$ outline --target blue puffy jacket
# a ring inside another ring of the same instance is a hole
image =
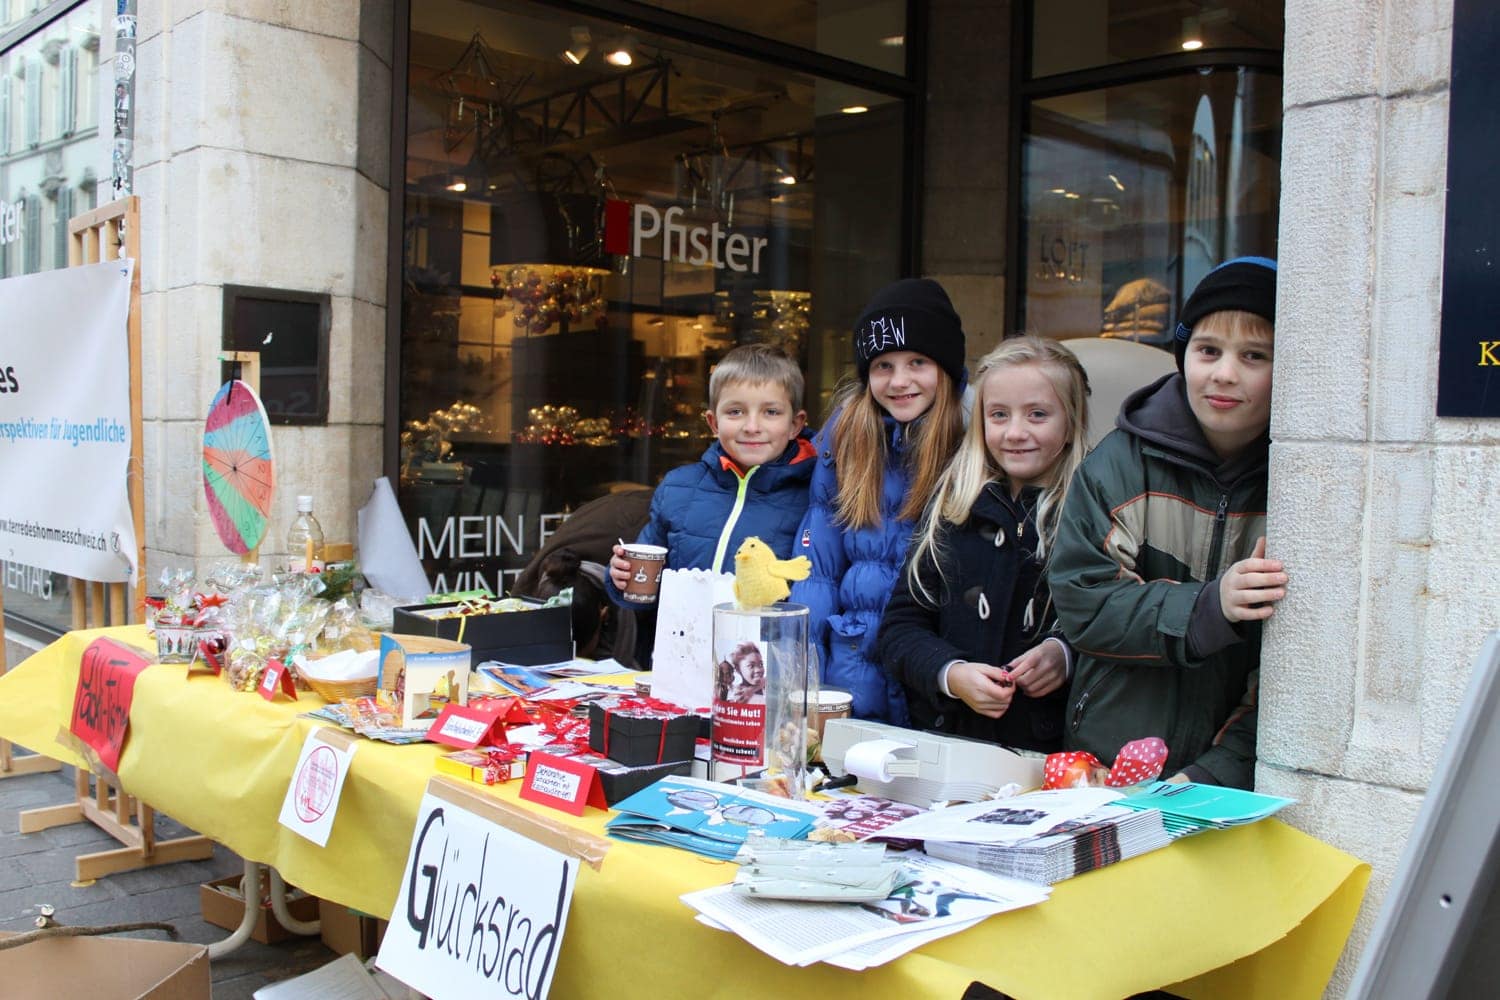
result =
[[[733,572],[733,556],[746,537],[757,536],[782,559],[791,556],[796,531],[808,507],[808,483],[813,471],[815,452],[806,430],[776,461],[741,473],[716,439],[696,462],[671,470],[657,487],[651,501],[649,518],[635,541],[668,547],[666,568]],[[639,609],[639,605],[626,605],[619,590],[609,581],[608,592],[614,603]]]
[[[854,716],[905,726],[911,724],[901,683],[887,676],[879,664],[875,643],[884,608],[897,583],[914,523],[896,518],[909,492],[910,478],[904,459],[906,428],[887,415],[884,422],[889,435],[888,463],[883,483],[880,524],[848,531],[835,520],[838,482],[833,456],[833,430],[839,417],[836,412],[812,441],[818,453],[812,476],[809,505],[794,553],[809,555],[812,565],[811,577],[792,586],[791,601],[810,607],[810,630],[818,652],[823,684],[852,692]]]

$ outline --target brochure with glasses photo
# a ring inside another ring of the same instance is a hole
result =
[[[766,836],[794,839],[806,836],[822,813],[817,806],[729,785],[685,777],[672,777],[659,781],[613,806],[620,813],[605,825],[608,833],[619,838],[678,847],[723,860],[731,860],[752,830],[762,830]]]

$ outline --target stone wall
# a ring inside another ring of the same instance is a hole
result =
[[[1269,550],[1289,566],[1290,591],[1268,628],[1262,670],[1258,788],[1301,800],[1287,815],[1293,823],[1373,864],[1370,891],[1330,992],[1342,994],[1387,889],[1465,688],[1474,658],[1500,607],[1500,548],[1486,541],[1482,527],[1500,518],[1500,420],[1437,419],[1435,410],[1444,218],[1452,0],[1291,0],[1287,2],[1279,288]]]
[[[381,469],[393,19],[389,0],[341,0],[304,4],[273,0],[196,0],[175,4],[141,3],[139,12],[135,184],[142,206],[142,288],[148,572],[153,579],[163,565],[205,564],[226,555],[207,518],[200,471],[201,424],[218,381],[225,283],[330,294],[329,407],[327,427],[275,427],[272,436],[278,475],[274,515],[260,554],[267,565],[279,561],[297,493],[314,494],[320,520],[330,540],[353,540],[354,514]]]

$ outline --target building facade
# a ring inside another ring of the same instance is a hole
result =
[[[1183,295],[1213,263],[1246,252],[1281,258],[1270,543],[1294,581],[1269,630],[1263,662],[1259,787],[1298,798],[1291,821],[1372,863],[1376,877],[1333,991],[1348,978],[1427,784],[1482,636],[1494,627],[1500,557],[1474,534],[1500,504],[1500,422],[1435,417],[1452,0],[1253,3],[976,0],[768,3],[327,0],[316,4],[198,1],[141,9],[134,27],[132,188],[141,200],[148,571],[221,559],[198,478],[200,426],[227,348],[261,349],[281,495],[261,556],[277,562],[296,493],[313,493],[328,538],[349,539],[375,476],[391,476],[434,584],[502,588],[571,507],[626,483],[647,483],[701,451],[705,375],[722,352],[748,339],[779,342],[804,363],[814,424],[850,357],[846,332],[864,299],[884,282],[914,272],[942,280],[966,322],[971,362],[1012,329],[1066,338],[1164,343]],[[75,120],[99,122],[92,178],[81,167],[13,183],[0,174],[0,200],[27,205],[44,184],[73,191],[106,175],[117,55],[101,1],[46,6],[97,27],[74,31],[79,76],[99,81]],[[7,574],[11,635],[67,619],[45,598],[24,609]],[[26,86],[30,48],[0,45],[0,90]],[[26,103],[7,134],[25,139]],[[63,210],[42,205],[38,233]]]

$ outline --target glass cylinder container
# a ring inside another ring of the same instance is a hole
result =
[[[808,609],[802,605],[782,603],[743,610],[730,603],[714,606],[713,645],[714,662],[711,778],[728,781],[764,772],[771,789],[798,799],[804,797],[803,777],[806,770],[809,718],[816,712],[817,681],[808,656]]]

